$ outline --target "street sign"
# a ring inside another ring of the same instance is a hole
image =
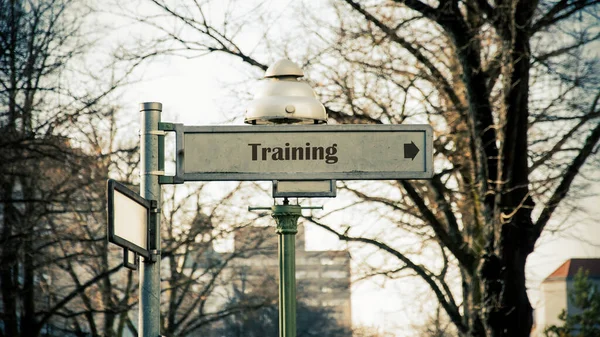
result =
[[[288,181],[274,180],[272,184],[272,192],[273,198],[284,197],[284,198],[291,197],[336,197],[336,180],[315,180],[293,181]]]
[[[324,126],[302,125],[232,126],[184,126],[175,124],[177,157],[175,181],[246,180],[371,180],[398,179],[427,179],[433,176],[433,131],[430,125],[334,125]]]
[[[149,258],[147,231],[150,218],[151,201],[147,200],[143,198],[133,191],[109,178],[107,186],[108,238],[109,241],[130,251],[145,257]],[[128,256],[128,252],[124,252],[125,262],[131,263],[132,257]]]

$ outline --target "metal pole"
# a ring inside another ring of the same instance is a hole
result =
[[[279,337],[296,337],[296,300],[295,259],[295,236],[297,232],[297,221],[301,214],[301,207],[298,205],[291,205],[287,204],[281,205],[274,205],[272,208],[272,216],[275,220],[277,224],[277,232],[279,236],[279,243],[278,247],[280,279],[279,280]]]
[[[295,262],[295,236],[297,232],[297,222],[301,214],[301,209],[322,209],[322,206],[314,206],[302,207],[299,205],[289,205],[289,201],[285,197],[283,205],[275,205],[271,207],[248,207],[248,211],[259,210],[272,210],[272,216],[275,220],[277,224],[277,232],[279,236],[278,252],[279,262],[279,337],[296,337],[296,286],[295,273],[296,269]]]
[[[159,136],[160,132],[158,128],[161,118],[162,104],[157,102],[146,102],[140,104],[141,120],[140,164],[141,170],[140,195],[149,200],[156,200],[158,209],[153,215],[154,221],[150,221],[148,232],[148,248],[153,254],[152,259],[146,259],[140,264],[139,317],[138,337],[158,337],[160,333],[160,218],[161,190],[158,179],[158,175],[164,175],[159,170]]]

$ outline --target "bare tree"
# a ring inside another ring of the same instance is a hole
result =
[[[250,302],[232,302],[228,300],[234,280],[237,276],[233,271],[233,266],[238,258],[253,254],[260,242],[258,241],[233,252],[219,251],[215,250],[215,241],[228,239],[232,233],[253,223],[254,219],[249,219],[246,210],[233,207],[248,188],[241,183],[228,188],[223,188],[226,192],[216,198],[206,191],[215,187],[205,184],[198,187],[181,187],[165,188],[165,196],[163,205],[162,240],[162,257],[164,266],[162,290],[162,323],[161,332],[168,336],[191,336],[216,330],[223,320],[245,311],[259,309],[272,303],[266,300]]]
[[[379,189],[369,189],[359,184],[346,184],[347,190],[356,200],[356,206],[373,205],[386,209],[385,219],[395,223],[385,236],[329,227],[327,219],[309,219],[344,240],[375,247],[397,259],[395,265],[380,272],[390,274],[410,270],[426,283],[461,336],[529,336],[534,318],[525,285],[525,264],[535,245],[557,209],[576,199],[577,179],[586,179],[583,173],[599,163],[596,154],[600,133],[598,58],[592,47],[598,42],[598,0],[549,1],[500,1],[374,1],[363,4],[350,0],[336,2],[330,7],[298,4],[303,22],[288,20],[277,28],[305,28],[282,36],[270,23],[264,27],[263,42],[253,49],[244,50],[244,25],[267,21],[265,17],[281,15],[262,5],[251,8],[245,15],[226,13],[219,17],[211,15],[210,3],[192,1],[177,5],[161,0],[151,0],[158,12],[173,19],[170,26],[151,17],[139,18],[161,33],[150,52],[131,52],[131,57],[146,58],[158,54],[175,54],[193,57],[220,52],[242,60],[259,75],[275,57],[268,53],[274,45],[290,48],[288,41],[307,47],[304,54],[290,52],[308,71],[326,105],[330,117],[340,123],[429,123],[435,128],[435,175],[430,182],[394,181]],[[440,268],[419,260],[416,254],[389,238],[392,230],[414,233],[426,245],[437,248],[437,256],[444,261]]]
[[[118,75],[116,71],[103,82],[86,71],[85,56],[95,38],[86,27],[86,19],[92,11],[84,2],[50,0],[46,1],[0,1],[0,8],[0,230],[0,336],[66,335],[86,331],[103,331],[96,323],[98,313],[114,312],[115,306],[100,306],[91,292],[98,290],[97,285],[110,283],[110,276],[122,267],[118,264],[109,264],[105,242],[104,195],[104,182],[108,174],[110,158],[119,154],[116,144],[103,144],[115,140],[109,127],[114,126],[115,108],[103,102],[123,83],[125,75]],[[102,298],[111,302],[120,300],[109,295]],[[110,325],[111,319],[107,318],[104,323]],[[106,123],[109,129],[101,128]]]

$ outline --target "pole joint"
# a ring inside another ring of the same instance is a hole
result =
[[[161,250],[153,249],[154,250],[149,250],[150,255],[149,257],[144,259],[146,262],[151,263],[157,263],[161,255]]]

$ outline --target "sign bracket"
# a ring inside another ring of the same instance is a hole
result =
[[[157,222],[161,214],[161,210],[158,206],[157,200],[150,200],[150,206],[148,230],[148,248],[149,256],[145,258],[145,261],[151,262],[153,263],[157,261],[157,256],[160,255],[160,250],[154,245],[157,241],[156,234]]]
[[[160,122],[158,126],[158,130],[165,132],[175,132],[176,136],[176,163],[183,163],[184,157],[183,132],[183,124],[177,123]],[[184,184],[183,171],[183,165],[176,165],[176,174],[173,176],[164,176],[166,175],[159,176],[159,184]],[[158,138],[159,139],[158,150],[159,171],[164,171],[164,164],[165,160],[164,155],[164,146],[165,148],[164,139],[165,135],[159,135]]]
[[[123,263],[124,267],[125,267],[132,270],[138,270],[139,258],[137,253],[129,250],[127,248],[123,248]],[[130,252],[133,256],[133,260],[131,262],[130,259]]]

